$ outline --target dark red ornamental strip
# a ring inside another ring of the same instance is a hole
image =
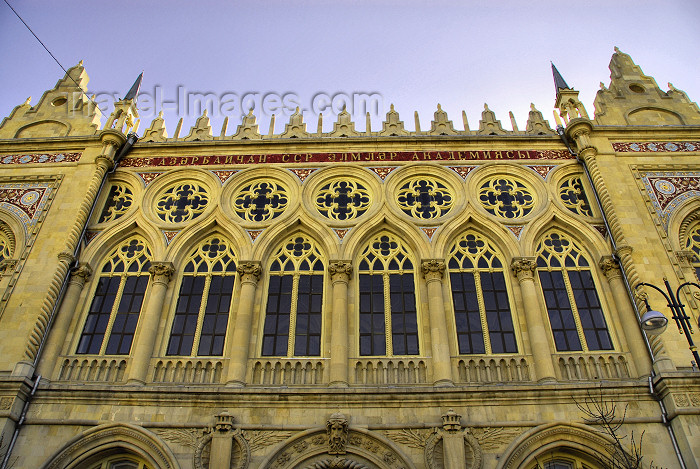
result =
[[[74,162],[79,160],[82,153],[55,153],[53,154],[38,153],[34,154],[24,154],[0,155],[0,164],[25,164],[48,163],[61,163]]]
[[[268,154],[224,155],[192,156],[127,158],[120,163],[120,167],[132,167],[136,168],[160,166],[189,166],[269,164],[304,163],[373,162],[378,163],[422,161],[440,161],[510,160],[570,159],[574,157],[564,150],[476,150],[472,151],[428,151],[406,152],[348,152],[326,153],[290,153]]]
[[[691,152],[700,151],[700,142],[696,141],[685,141],[681,142],[641,142],[619,143],[612,143],[615,152]]]

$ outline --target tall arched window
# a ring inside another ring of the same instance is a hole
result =
[[[292,237],[282,244],[273,257],[269,270],[268,296],[263,333],[262,356],[320,356],[324,277],[325,269],[318,249],[310,238],[300,234]]]
[[[419,355],[419,345],[413,264],[406,249],[398,238],[388,233],[382,233],[373,238],[362,252],[358,268],[359,276],[359,300],[360,304],[359,321],[360,355],[365,356]]]
[[[460,354],[503,353],[517,353],[517,348],[503,265],[491,243],[483,236],[474,232],[469,232],[458,239],[450,251],[448,265],[453,296],[456,329]]]
[[[129,354],[149,278],[148,271],[151,259],[151,254],[143,239],[139,237],[132,237],[112,252],[103,266],[98,281],[96,289],[77,348],[77,354],[98,354],[121,355]]]
[[[698,223],[689,230],[686,243],[685,248],[695,253],[695,258],[692,263],[695,269],[696,275],[700,281],[700,223]]]
[[[167,355],[202,356],[222,356],[232,301],[234,283],[236,272],[235,255],[229,242],[219,235],[209,238],[194,249],[184,269],[182,277],[178,301],[167,350]]]
[[[611,350],[613,347],[588,260],[584,257],[582,249],[578,246],[564,233],[553,231],[544,236],[537,249],[537,267],[557,351]]]

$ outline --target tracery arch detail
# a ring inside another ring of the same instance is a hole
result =
[[[535,199],[532,189],[521,181],[515,178],[503,176],[494,176],[485,181],[480,187],[478,193],[479,200],[484,208],[491,214],[500,218],[511,219],[520,218],[529,214],[532,210],[535,204]]]
[[[340,178],[327,183],[318,190],[315,196],[315,204],[318,211],[324,216],[332,220],[342,221],[354,219],[364,214],[369,208],[372,200],[368,189],[360,182],[352,178]]]

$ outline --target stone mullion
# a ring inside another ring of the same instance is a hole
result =
[[[13,374],[24,375],[29,375],[33,374],[38,354],[43,342],[61,291],[62,286],[70,266],[74,259],[73,255],[87,221],[90,210],[97,196],[106,172],[113,166],[113,161],[118,149],[125,141],[125,137],[119,132],[111,130],[103,130],[99,136],[103,146],[101,154],[95,160],[96,167],[83,200],[75,215],[75,221],[69,233],[64,251],[59,254],[58,265],[50,283],[35,325],[29,336],[24,355],[24,360],[18,363]]]
[[[296,323],[296,314],[298,302],[298,292],[300,276],[300,272],[294,272],[293,277],[292,293],[289,316],[288,344],[287,351],[287,357],[293,358],[294,354]]]
[[[390,285],[390,272],[382,272],[383,280],[384,305],[385,327],[386,355],[393,356],[393,334],[391,319],[391,308]]]
[[[259,262],[248,261],[239,263],[237,267],[241,285],[240,296],[232,340],[228,348],[231,359],[227,375],[227,386],[245,386],[252,322],[252,317],[257,286],[262,270]]]
[[[121,275],[120,283],[118,288],[108,322],[103,338],[99,353],[100,355],[104,355],[106,351],[107,345],[120,304],[125,285],[129,275],[125,273]]]
[[[589,352],[579,314],[570,280],[566,270],[561,270],[569,302],[577,332],[582,348],[582,352]]]
[[[348,293],[349,279],[352,272],[352,266],[350,261],[337,261],[330,263],[328,269],[331,279],[333,296],[331,321],[330,386],[335,387],[348,387],[348,305]]]
[[[530,344],[533,357],[536,379],[540,381],[556,379],[552,358],[552,352],[550,347],[549,337],[552,331],[547,328],[543,316],[547,313],[541,306],[534,279],[536,263],[534,258],[514,258],[511,267],[520,285],[525,310],[526,328],[530,340]]]
[[[81,293],[92,272],[88,264],[81,264],[77,268],[72,270],[68,286],[62,303],[55,320],[51,335],[48,337],[45,348],[44,358],[39,364],[37,374],[52,376],[52,371],[56,364],[56,360],[60,354],[67,337],[72,319],[74,318]]]
[[[151,359],[153,355],[155,342],[162,313],[165,296],[171,277],[175,271],[171,263],[153,263],[149,270],[152,279],[147,303],[142,307],[138,323],[138,335],[134,334],[134,340],[132,344],[132,360],[130,365],[128,382],[132,384],[145,384]]]
[[[196,329],[191,352],[189,357],[194,357],[197,355],[198,347],[201,336],[201,332],[203,325],[203,321],[206,310],[206,306],[208,301],[208,296],[211,284],[212,274],[208,273],[205,279],[205,283],[202,294],[202,300],[201,300]]]
[[[485,308],[485,302],[483,294],[480,275],[480,271],[474,269],[472,272],[474,276],[475,286],[480,317],[480,321],[482,329],[482,336],[484,341],[485,351],[486,354],[491,354],[491,349],[490,338],[488,332],[488,326]]]

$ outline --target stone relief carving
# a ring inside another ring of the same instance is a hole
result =
[[[334,413],[328,420],[326,425],[329,449],[328,453],[332,455],[337,455],[346,454],[346,447],[348,436],[348,419],[341,413]]]
[[[241,435],[247,442],[250,448],[251,454],[259,451],[263,448],[280,442],[286,440],[292,436],[292,432],[266,431],[251,431],[241,430]]]

